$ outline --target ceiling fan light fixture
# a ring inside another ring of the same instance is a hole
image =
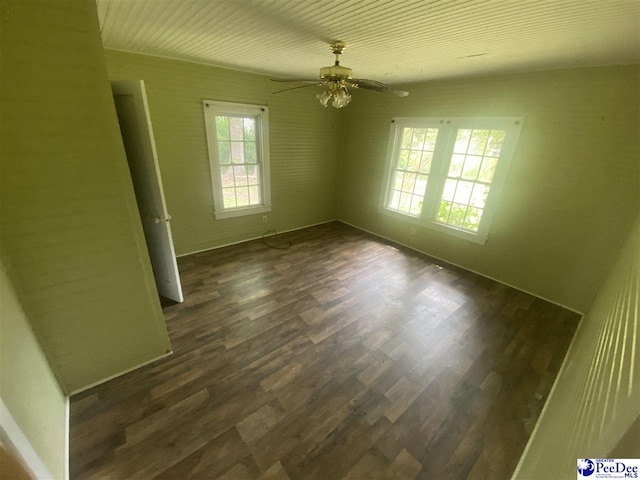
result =
[[[327,85],[327,88],[320,93],[316,95],[316,97],[324,107],[327,107],[329,100],[333,99],[331,105],[335,108],[342,108],[349,104],[352,98],[346,87],[339,82],[332,82]]]
[[[322,92],[316,95],[316,97],[324,107],[327,107],[329,99],[330,100],[332,96],[332,94],[327,90],[323,90]]]
[[[333,96],[332,106],[335,108],[342,108],[349,104],[352,98],[348,91],[346,87],[341,87]]]

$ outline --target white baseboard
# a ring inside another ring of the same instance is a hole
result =
[[[181,254],[176,256],[178,258],[199,253],[215,250],[229,246],[240,244],[255,240],[258,240],[264,237],[264,233],[263,235],[256,237],[249,238],[229,243],[195,251],[190,252]],[[277,231],[277,234],[287,233],[308,228],[340,220],[336,219],[332,219],[317,223],[294,228],[292,229],[281,231]],[[266,232],[273,231],[273,229],[270,229]]]
[[[538,294],[534,293],[492,277],[446,259],[441,258],[425,251],[423,251],[394,239],[386,237],[377,233],[352,224],[342,220],[337,220],[340,222],[367,233],[402,246],[411,250],[428,256],[454,266],[491,280],[545,301],[580,315],[584,315],[584,313],[575,309],[544,297]]]
[[[18,453],[30,471],[36,478],[45,480],[54,478],[25,435],[2,399],[0,397],[0,429],[2,434],[12,445]],[[65,430],[68,430],[68,422]]]
[[[129,373],[142,367],[157,361],[161,359],[169,356],[173,354],[173,350],[169,352],[164,354],[153,358],[147,361],[143,362],[125,370],[100,380],[93,383],[70,392],[69,397],[79,393],[83,392],[101,384],[105,383],[113,379]]]

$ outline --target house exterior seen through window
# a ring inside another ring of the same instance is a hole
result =
[[[271,210],[270,199],[268,129],[268,107],[224,102],[204,101],[206,131],[208,143],[211,170],[215,215],[217,219],[267,212]]]
[[[485,243],[491,222],[523,121],[522,117],[444,118],[422,117],[418,118],[393,118],[381,206],[381,212],[479,243]]]

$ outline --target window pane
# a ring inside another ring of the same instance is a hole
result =
[[[498,158],[492,157],[484,157],[482,163],[479,174],[478,180],[489,183],[492,181],[498,161]]]
[[[475,207],[484,208],[488,194],[489,190],[489,186],[481,184],[475,184],[473,190],[470,201],[470,205]]]
[[[486,145],[490,130],[473,130],[470,141],[468,149],[469,154],[479,155],[483,155]]]
[[[222,193],[223,191],[223,198],[224,208],[236,208],[235,189],[233,188],[223,188]]]
[[[469,207],[463,224],[463,228],[474,231],[477,231],[479,227],[480,221],[482,214],[482,210],[474,207]]]
[[[389,208],[396,210],[399,210],[400,192],[396,190],[393,190],[391,200],[389,204]]]
[[[459,154],[454,154],[451,161],[448,176],[451,177],[460,177],[465,158],[465,155]]]
[[[256,146],[255,142],[245,142],[244,145],[244,157],[246,162],[249,163],[256,163],[257,159],[256,156]]]
[[[244,141],[255,141],[255,118],[243,118],[244,136]]]
[[[248,179],[248,184],[251,185],[260,185],[259,166],[257,165],[248,165],[246,167]]]
[[[409,155],[409,161],[407,166],[407,170],[414,172],[418,171],[419,170],[421,155],[421,151],[412,150]]]
[[[261,203],[260,188],[259,186],[249,186],[249,191],[250,205],[258,205]]]
[[[231,155],[233,163],[244,163],[244,144],[241,142],[231,142]]]
[[[409,156],[409,150],[401,150],[398,158],[397,169],[405,170],[407,167]]]
[[[412,195],[408,193],[402,192],[400,196],[399,209],[400,210],[406,212],[410,211],[409,210]]]
[[[237,187],[236,190],[236,195],[237,207],[242,207],[250,205],[249,200],[249,191],[248,187]]]
[[[215,116],[216,127],[216,131],[218,140],[229,140],[229,118],[225,116]]]
[[[233,167],[228,166],[224,166],[220,168],[221,178],[221,183],[223,188],[232,187],[234,186],[234,182]]]
[[[486,150],[485,155],[488,155],[498,157],[500,154],[502,146],[504,142],[505,136],[505,131],[501,130],[492,130],[489,137]]]
[[[445,183],[445,185],[442,196],[442,199],[449,201],[452,201],[455,192],[457,181],[455,180],[447,179]]]
[[[234,173],[235,185],[238,186],[246,186],[247,184],[247,176],[246,171],[244,166],[235,166],[234,169]]]
[[[416,185],[415,183],[414,193],[423,197],[426,189],[428,176],[424,175],[418,175],[416,179]]]
[[[451,202],[447,201],[441,201],[438,210],[437,216],[437,220],[442,221],[440,222],[446,223],[448,219],[450,210],[451,208]]]
[[[469,201],[472,191],[474,184],[475,183],[463,181],[459,181],[456,190],[454,197],[454,202],[461,204],[468,205]]]
[[[411,146],[411,141],[413,133],[413,129],[411,128],[404,128],[402,134],[402,141],[401,148],[404,149],[409,149]]]
[[[400,190],[402,189],[402,185],[404,178],[404,173],[402,172],[395,172],[393,181],[392,188],[396,190]]]
[[[221,164],[227,164],[231,163],[230,144],[228,141],[224,141],[218,140],[218,146],[219,160]]]
[[[438,129],[436,128],[428,128],[427,133],[425,141],[424,150],[427,150],[432,151],[435,149],[436,141],[438,133]]]
[[[412,193],[414,190],[416,179],[416,174],[412,173],[406,173],[404,177],[404,180],[402,189],[404,192],[408,192]]]
[[[413,214],[411,215],[419,216],[421,212],[422,206],[423,201],[422,196],[414,195],[412,196],[412,200],[411,207],[409,213]]]
[[[243,119],[236,117],[229,117],[230,135],[230,140],[243,141]]]
[[[433,152],[423,152],[422,155],[419,169],[417,170],[421,173],[429,174],[431,166],[433,157]]]
[[[468,206],[455,203],[453,203],[451,207],[451,211],[447,223],[450,225],[462,227]]]
[[[411,144],[411,149],[422,150],[423,148],[426,135],[426,129],[414,129],[414,132]]]
[[[459,129],[457,133],[455,145],[454,149],[454,153],[461,153],[463,154],[467,152],[467,147],[469,143],[469,138],[470,140],[472,130],[468,129]]]
[[[467,155],[464,164],[461,177],[470,180],[475,180],[477,177],[482,157]]]

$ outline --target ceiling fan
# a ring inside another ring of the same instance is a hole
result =
[[[316,96],[322,105],[327,107],[329,100],[333,99],[331,105],[336,108],[341,108],[346,106],[351,100],[348,88],[359,88],[366,89],[401,97],[407,96],[409,92],[398,90],[394,90],[382,83],[373,80],[353,78],[353,70],[340,65],[339,57],[344,51],[346,47],[346,43],[342,42],[335,42],[330,44],[331,51],[336,57],[334,65],[320,68],[320,79],[272,79],[273,81],[284,82],[300,82],[305,84],[303,85],[273,92],[277,94],[297,89],[315,86],[321,86],[325,87],[323,91]]]

